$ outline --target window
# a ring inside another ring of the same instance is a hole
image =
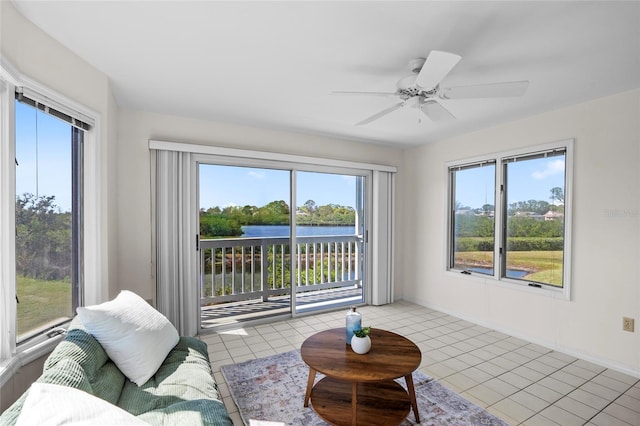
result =
[[[522,152],[504,153],[478,160],[448,165],[449,183],[449,252],[448,269],[468,275],[485,275],[507,282],[539,288],[563,290],[568,296],[570,235],[570,180],[572,141],[535,148]]]
[[[81,246],[81,226],[82,150],[84,130],[71,124],[56,111],[20,93],[16,93],[15,108],[15,186],[16,200],[15,223],[16,295],[17,299],[16,318],[17,344],[72,318],[80,301],[82,253]]]
[[[494,261],[495,227],[494,217],[495,207],[495,161],[489,161],[476,164],[454,167],[450,169],[451,184],[454,203],[452,211],[452,236],[451,267],[459,269],[469,269],[481,274],[494,275]]]
[[[501,272],[502,276],[521,280],[559,287],[563,287],[563,258],[565,222],[564,218],[565,196],[565,164],[566,150],[559,149],[546,152],[503,159],[502,163],[505,186],[504,195],[505,201],[503,207],[506,211],[503,216],[504,231],[502,241],[504,266]]]
[[[104,207],[101,201],[103,192],[100,141],[100,118],[98,114],[25,76],[5,60],[0,65],[0,236],[0,366],[0,385],[21,366],[47,353],[60,338],[52,330],[74,316],[76,306],[103,302],[106,295],[107,280],[103,250]],[[92,284],[83,287],[83,282]]]

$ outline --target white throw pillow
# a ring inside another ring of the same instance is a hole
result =
[[[75,388],[60,385],[36,382],[31,385],[20,414],[17,419],[16,426],[60,426],[64,425],[91,426],[114,426],[121,425],[142,426],[149,425],[131,414],[120,408],[88,393]]]
[[[132,292],[124,290],[112,301],[97,305],[77,308],[78,316],[85,327],[103,347],[110,358],[128,379],[140,386],[149,380],[156,372],[172,348],[177,344],[179,337],[177,331],[167,318],[157,311],[139,296]]]

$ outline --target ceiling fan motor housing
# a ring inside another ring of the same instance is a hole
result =
[[[419,74],[426,61],[426,58],[419,57],[409,61],[409,66],[411,70],[414,74]]]
[[[436,96],[440,87],[438,86],[430,90],[425,90],[421,87],[415,84],[417,74],[413,74],[405,77],[399,80],[396,85],[397,89],[397,93],[401,98],[406,99],[416,96],[422,96],[426,98],[430,98]]]

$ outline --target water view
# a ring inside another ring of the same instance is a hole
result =
[[[251,225],[249,226],[242,226],[243,233],[242,237],[249,238],[258,238],[262,237],[266,238],[281,237],[289,237],[289,226],[285,225]],[[297,236],[313,236],[336,235],[355,235],[355,226],[296,226]]]
[[[527,271],[512,269],[507,269],[507,278],[522,278],[530,273]],[[494,271],[490,268],[475,267],[471,267],[467,270],[474,272],[490,275],[493,275]]]

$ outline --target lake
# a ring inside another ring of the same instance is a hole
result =
[[[527,275],[530,272],[519,270],[511,269],[507,269],[507,277],[510,278],[521,278]],[[489,275],[493,275],[493,269],[488,268],[476,267],[470,267],[472,268],[468,268],[468,270]]]
[[[289,226],[285,225],[276,225],[272,226],[262,225],[252,225],[250,226],[242,226],[243,233],[242,237],[249,237],[253,238],[260,237],[289,237]],[[354,235],[355,231],[355,226],[296,226],[297,236],[339,235]]]

